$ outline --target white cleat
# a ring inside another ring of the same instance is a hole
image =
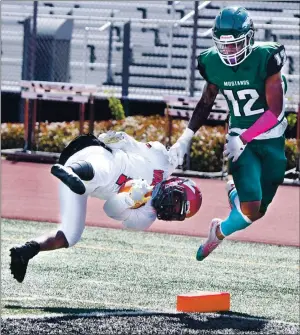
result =
[[[217,218],[216,218],[214,219],[213,219],[210,225],[210,228],[209,235],[206,241],[201,245],[200,246],[197,252],[196,257],[197,260],[200,261],[204,260],[212,251],[218,247],[218,245],[223,241],[217,238],[216,231],[222,220]]]

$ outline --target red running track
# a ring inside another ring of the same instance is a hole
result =
[[[59,222],[58,180],[50,174],[50,165],[24,162],[13,162],[2,160],[1,168],[2,176],[2,188],[1,207],[2,217],[16,219],[53,222]],[[299,200],[300,188],[293,186],[280,186],[273,202],[270,206],[266,216],[243,231],[237,232],[228,238],[241,241],[260,242],[280,245],[299,246]],[[213,217],[225,218],[229,212],[224,180],[194,179],[201,189],[203,196],[203,203],[199,213],[195,216],[182,222],[165,222],[157,220],[148,231],[206,237],[209,223]],[[91,197],[88,202],[87,225],[112,228],[122,228],[121,224],[107,217],[102,209],[104,201]]]

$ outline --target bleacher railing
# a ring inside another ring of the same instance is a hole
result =
[[[32,23],[34,19],[32,2],[4,1],[2,5],[1,17],[2,25],[2,53],[1,57],[2,73],[2,91],[20,91],[20,80],[32,80],[92,85],[98,87],[93,94],[93,98],[105,98],[112,93],[125,101],[125,111],[127,99],[157,100],[164,101],[164,96],[174,96],[199,97],[201,93],[204,82],[196,69],[196,56],[203,50],[212,45],[211,33],[212,19],[217,13],[219,7],[225,4],[220,1],[181,1],[149,3],[101,2],[76,2],[71,7],[70,2],[39,3],[36,15],[37,33],[33,40]],[[280,4],[265,1],[244,3],[245,7],[250,9],[255,25],[255,41],[276,41],[285,43],[288,59],[283,71],[288,81],[287,110],[297,113],[299,100],[299,26],[300,20],[294,8],[284,2]],[[32,42],[36,47],[35,57],[38,61],[33,70],[31,65],[26,69],[26,58],[32,58]],[[28,68],[32,74],[26,77]]]
[[[174,2],[168,5],[164,2],[132,5],[119,2],[112,7],[108,2],[89,2],[80,4],[83,8],[71,8],[68,2],[38,3],[38,27],[43,24],[50,30],[60,29],[59,23],[69,20],[73,20],[73,29],[69,49],[64,41],[64,54],[69,61],[69,70],[60,81],[91,84],[103,87],[103,97],[108,90],[112,91],[120,98],[124,92],[123,73],[129,65],[128,98],[162,100],[164,95],[175,94],[191,96],[200,95],[203,83],[195,67],[195,57],[200,51],[212,45],[210,37],[210,28],[213,22],[212,15],[216,13],[216,1],[208,1],[198,2],[189,1],[185,2]],[[29,79],[22,76],[22,68],[24,60],[23,39],[23,28],[24,20],[32,15],[32,8],[26,2],[4,2],[2,8],[2,90],[20,90],[19,83],[21,79]],[[289,82],[290,106],[297,106],[299,93],[299,45],[291,36],[299,33],[299,18],[286,15],[292,12],[285,8],[285,15],[271,12],[259,17],[259,11],[253,11],[257,41],[276,40],[285,42],[288,56],[285,74]],[[39,58],[46,58],[39,73],[48,71],[46,57],[51,47],[49,40],[40,38],[44,32],[40,32],[39,41],[41,45]],[[131,8],[134,17],[121,15],[126,8]],[[125,40],[124,32],[126,23],[132,38]],[[59,68],[65,68],[62,55],[58,55],[56,60],[61,62]],[[148,12],[154,11],[156,18],[150,18],[145,11],[148,5]],[[124,59],[123,50],[129,50],[128,58]],[[137,18],[137,13],[146,18]],[[248,6],[253,7],[255,3],[248,3]],[[270,1],[265,7],[271,8]],[[51,80],[49,75],[43,80]],[[262,6],[267,2],[261,1]],[[22,7],[17,8],[17,3]],[[38,77],[33,79],[42,80]]]

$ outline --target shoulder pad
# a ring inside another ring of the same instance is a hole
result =
[[[200,54],[197,59],[198,63],[198,69],[201,76],[208,82],[210,82],[208,78],[207,71],[206,69],[214,56],[217,55],[217,57],[219,57],[217,53],[214,49],[214,47],[212,47],[208,49],[200,53]]]
[[[280,71],[285,63],[287,58],[284,46],[276,43],[273,48],[271,48],[268,50],[270,54],[267,61],[267,77],[271,76],[276,73],[280,72]]]

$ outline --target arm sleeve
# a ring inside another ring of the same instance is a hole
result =
[[[110,217],[118,221],[121,221],[125,228],[137,230],[145,230],[149,228],[156,218],[156,212],[151,205],[151,201],[149,201],[143,206],[136,209],[130,209],[133,203],[129,201],[132,201],[126,192],[115,195],[106,201],[103,208],[106,214]]]
[[[269,77],[275,74],[276,73],[280,72],[287,59],[284,46],[282,45],[278,45],[278,47],[272,52],[267,61],[267,77]]]

